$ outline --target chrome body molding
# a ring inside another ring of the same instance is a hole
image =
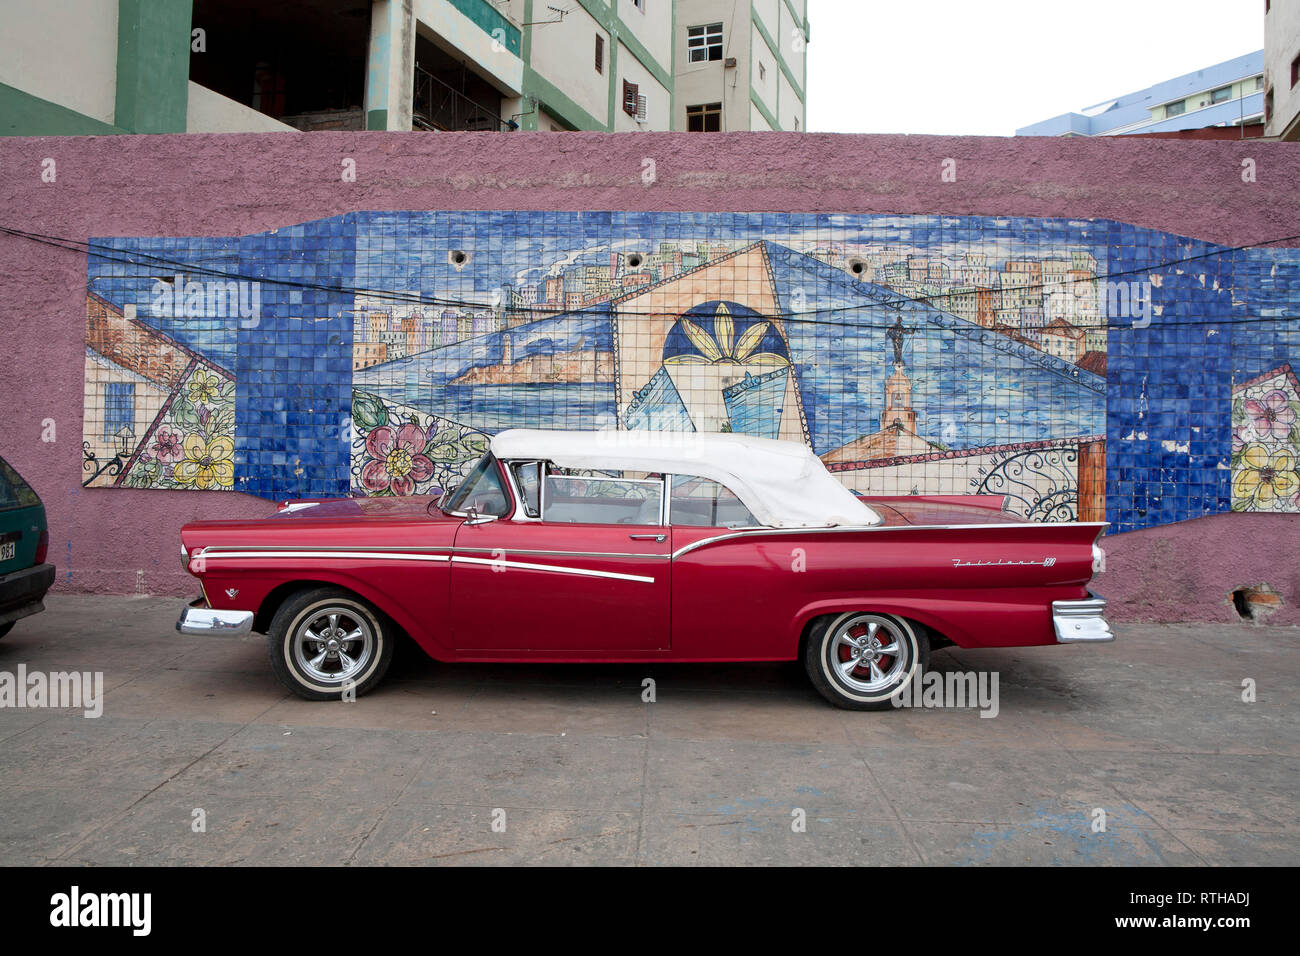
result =
[[[911,525],[839,526],[816,528],[749,528],[702,539],[678,549],[671,554],[674,559],[699,548],[718,542],[744,537],[783,535],[881,533],[896,531],[919,531],[989,529],[1000,529],[1032,527],[1056,527],[1051,523],[1026,522],[1014,523],[943,525]],[[1108,527],[1109,522],[1071,522],[1068,524],[1100,528]]]
[[[477,558],[458,555],[452,558],[453,563],[508,569],[509,568],[585,576],[643,583],[654,583],[656,578],[647,576],[553,565],[538,564],[514,561],[503,558]]]
[[[366,550],[328,549],[294,550],[264,549],[230,550],[204,549],[194,553],[194,558],[200,558],[205,562],[234,559],[271,559],[294,558],[298,559],[349,558],[370,560],[448,562],[451,556],[445,554],[433,554],[413,553],[403,550],[370,549]]]
[[[1103,615],[1107,601],[1090,592],[1090,598],[1080,600],[1052,601],[1052,619],[1057,643],[1101,643],[1114,641],[1115,637]]]
[[[560,556],[605,558],[606,557],[623,558],[654,559],[669,559],[671,555],[665,554],[644,553],[636,552],[606,552],[530,549],[502,548],[463,548],[456,548],[456,555],[469,554],[494,554],[501,550],[513,555]]]
[[[309,548],[269,545],[210,546],[196,550],[192,556],[204,555],[210,557],[250,552],[260,552],[259,556],[273,556],[280,554],[307,552],[334,555],[345,552],[386,553],[429,553],[452,552],[451,546],[378,546],[366,545],[360,548],[354,545],[348,546],[313,545]]]
[[[385,561],[410,561],[440,563],[454,563],[501,568],[509,568],[649,583],[654,583],[655,577],[557,565],[538,564],[514,560],[504,557],[479,558],[464,555],[465,551],[493,555],[506,549],[463,549],[455,555],[444,553],[419,553],[404,549],[382,548],[355,550],[327,548],[296,550],[265,547],[234,550],[210,548],[194,552],[193,558],[207,562],[238,559],[334,559],[338,558]],[[523,551],[509,550],[508,554],[572,557],[612,557],[669,559],[670,555],[613,552]]]
[[[186,606],[176,624],[177,631],[183,634],[198,635],[242,636],[251,633],[254,616],[253,611],[227,610],[217,610],[195,603]]]

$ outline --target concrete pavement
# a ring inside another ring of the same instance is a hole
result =
[[[209,640],[176,634],[177,599],[52,595],[44,614],[22,621],[0,643],[0,672],[103,671],[103,716],[89,719],[67,709],[0,707],[0,864],[921,864],[1294,864],[1300,855],[1295,795],[1300,767],[1300,629],[1279,627],[1119,625],[1119,641],[1109,646],[935,652],[932,670],[998,672],[998,716],[954,708],[852,713],[834,709],[815,694],[798,665],[592,666],[441,665],[404,646],[381,689],[353,703],[308,703],[286,693],[272,677],[263,638]],[[641,700],[645,677],[655,679],[655,702]],[[1254,681],[1255,702],[1243,702],[1243,681]]]

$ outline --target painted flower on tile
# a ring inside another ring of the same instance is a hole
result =
[[[1258,400],[1248,398],[1244,403],[1246,411],[1251,419],[1250,424],[1261,439],[1286,440],[1297,420],[1297,412],[1286,393],[1280,390],[1274,390]]]
[[[1263,444],[1253,443],[1246,447],[1241,457],[1239,468],[1233,483],[1234,507],[1238,510],[1260,510],[1271,509],[1278,500],[1290,498],[1300,489],[1300,476],[1296,472],[1296,456],[1291,450],[1284,449],[1271,453]]]
[[[182,443],[184,458],[174,465],[173,476],[180,485],[199,489],[228,488],[233,487],[234,467],[233,460],[234,442],[230,437],[222,435],[209,440],[200,434],[195,433],[186,436]]]
[[[365,440],[366,451],[370,458],[362,468],[361,479],[364,489],[373,494],[387,493],[402,496],[414,494],[417,483],[427,481],[433,475],[434,465],[424,453],[427,437],[425,430],[416,424],[406,423],[395,429],[386,425],[372,429]]]
[[[158,429],[155,440],[150,449],[159,463],[172,464],[184,458],[184,452],[181,435],[163,426]]]
[[[219,400],[220,395],[221,381],[219,377],[200,368],[196,370],[188,386],[189,399],[193,404],[204,403],[211,404]]]

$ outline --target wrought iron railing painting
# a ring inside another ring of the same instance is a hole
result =
[[[1077,520],[1079,502],[1078,473],[1079,450],[1077,445],[1071,444],[1058,447],[1033,449],[996,459],[985,469],[981,467],[982,477],[972,482],[974,494],[998,494],[1007,497],[1006,510],[1030,520],[1056,522]]]
[[[499,117],[499,112],[478,104],[464,93],[421,68],[417,64],[414,73],[412,124],[414,129],[429,131],[482,131],[507,132],[517,127]]]

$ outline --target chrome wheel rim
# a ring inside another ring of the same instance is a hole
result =
[[[828,663],[836,678],[848,688],[859,693],[873,694],[895,687],[910,668],[912,653],[911,645],[902,629],[884,617],[871,614],[859,614],[839,622],[828,642]]]
[[[303,620],[293,636],[293,652],[296,664],[303,673],[313,680],[323,684],[341,684],[354,679],[363,672],[374,652],[376,641],[371,624],[353,608],[345,606],[329,606],[315,611]]]

